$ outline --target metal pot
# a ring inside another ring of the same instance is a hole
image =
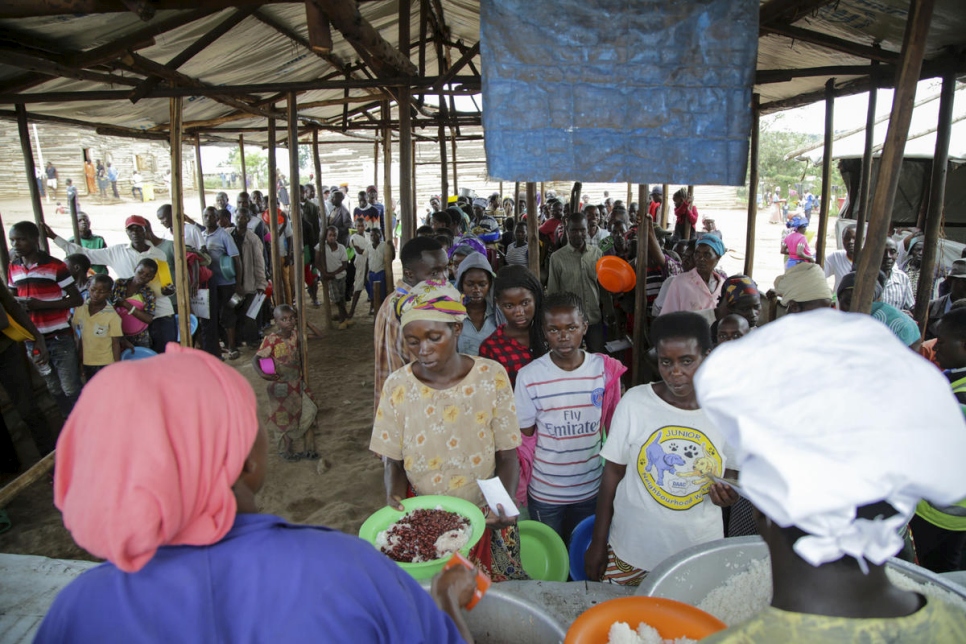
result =
[[[232,308],[237,308],[244,301],[244,297],[235,292],[230,299],[229,303]]]

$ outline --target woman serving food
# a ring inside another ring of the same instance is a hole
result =
[[[387,504],[402,511],[401,498],[436,493],[465,499],[482,508],[488,528],[470,555],[495,581],[527,578],[520,561],[520,544],[515,518],[507,517],[499,505],[497,514],[490,512],[476,481],[498,476],[512,497],[515,493],[519,474],[516,450],[520,442],[513,392],[506,370],[496,361],[459,354],[456,347],[466,313],[459,291],[447,283],[427,281],[417,285],[397,305],[404,342],[415,361],[391,374],[385,383],[375,420],[369,449],[384,457]]]

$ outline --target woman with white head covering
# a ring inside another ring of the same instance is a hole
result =
[[[966,642],[966,612],[892,585],[885,574],[885,562],[904,545],[899,533],[911,517],[920,498],[948,505],[966,496],[966,471],[961,464],[966,448],[966,422],[944,376],[901,343],[885,326],[871,317],[824,310],[805,316],[791,316],[716,350],[700,369],[694,380],[700,405],[733,447],[743,493],[756,506],[759,529],[771,553],[774,593],[771,606],[745,623],[704,640],[714,642]]]

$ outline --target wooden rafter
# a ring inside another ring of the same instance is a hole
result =
[[[780,23],[788,25],[837,0],[772,0],[766,4],[761,6],[759,14],[759,25],[765,25],[776,24]]]
[[[45,77],[41,82],[45,82],[52,77],[60,77],[106,84],[111,85],[136,86],[144,80],[140,78],[122,76],[67,67],[62,64],[6,48],[0,45],[0,57],[4,63],[31,72],[43,75]]]
[[[324,3],[320,0],[314,0],[328,16],[331,24],[339,30],[347,42],[359,51],[359,48],[366,50],[374,60],[382,64],[386,72],[390,71],[416,77],[418,70],[411,60],[383,38],[375,28],[361,16],[355,0],[340,0]]]
[[[328,63],[343,75],[350,73],[348,66],[340,57],[333,53],[322,53],[312,49],[308,41],[296,32],[263,11],[259,10],[253,13],[253,17],[265,24],[290,40],[310,51],[321,59]]]
[[[469,48],[445,73],[441,75],[434,85],[435,90],[441,89],[448,83],[450,79],[456,76],[467,64],[471,62],[474,57],[479,54],[480,42],[478,41],[474,45]]]
[[[812,44],[869,60],[875,60],[889,64],[896,64],[899,60],[899,55],[882,49],[842,39],[806,29],[785,25],[760,25],[760,34],[772,34]]]

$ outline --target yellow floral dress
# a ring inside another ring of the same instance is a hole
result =
[[[487,511],[483,497],[475,480],[492,478],[496,472],[495,452],[517,449],[521,441],[512,389],[506,370],[496,361],[475,357],[473,367],[460,383],[442,390],[432,388],[419,381],[412,372],[411,364],[392,373],[386,380],[377,410],[369,449],[380,455],[402,462],[415,495],[446,495],[466,499]],[[496,580],[526,578],[519,563],[519,537],[514,527],[490,534],[492,561],[481,561]]]

